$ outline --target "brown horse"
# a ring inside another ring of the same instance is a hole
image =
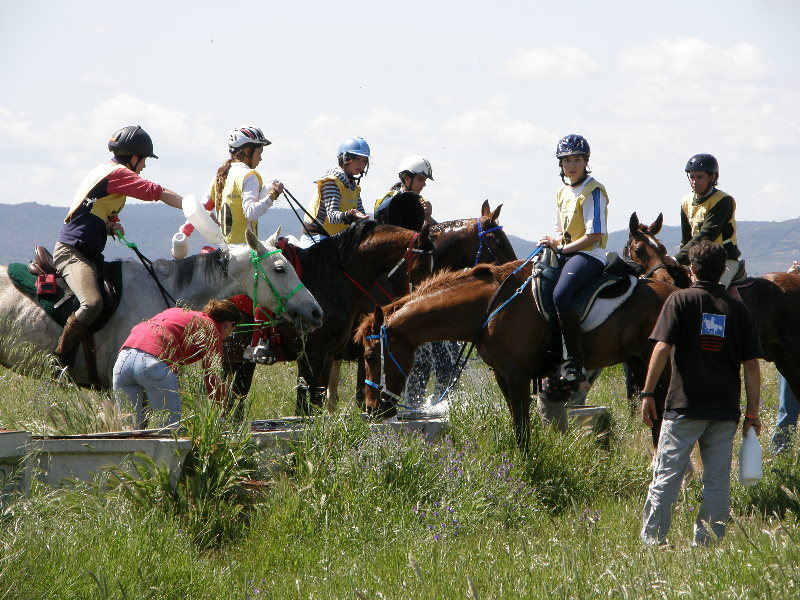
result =
[[[750,309],[756,324],[764,359],[775,363],[779,371],[786,379],[795,394],[800,394],[800,294],[800,275],[778,272],[746,279],[732,284],[728,291],[739,296]],[[651,225],[641,224],[635,211],[629,221],[629,237],[625,252],[630,255],[630,259],[642,266],[650,278],[687,288],[690,284],[689,272],[685,267],[676,264],[668,256],[666,249],[656,236],[660,231],[664,220],[661,213]]]
[[[458,269],[489,260],[507,262],[516,259],[513,248],[498,222],[502,204],[492,211],[485,200],[480,218],[445,222],[424,229],[415,247],[425,249],[428,255],[416,256],[414,269],[399,268],[390,279],[385,276],[407,253],[408,242],[415,232],[385,225],[375,227],[375,232],[402,231],[406,237],[396,239],[397,243],[377,243],[369,236],[359,237],[352,228],[329,238],[306,250],[298,250],[299,271],[302,280],[328,312],[321,327],[303,340],[291,326],[279,324],[283,350],[282,360],[298,360],[298,386],[296,410],[298,414],[307,414],[323,405],[335,359],[355,360],[362,355],[362,346],[351,343],[355,326],[361,318],[379,304],[385,304],[410,291],[410,284],[416,285],[433,272],[446,268]],[[255,363],[243,360],[242,354],[251,337],[249,332],[240,332],[229,338],[224,364],[227,373],[234,376],[234,394],[243,400],[252,385]],[[378,281],[381,286],[377,288],[370,285]],[[359,388],[357,395],[362,397],[363,391]],[[348,270],[350,265],[359,272]],[[349,255],[357,249],[357,256]],[[328,398],[328,405],[336,404]],[[358,381],[365,379],[362,372]]]
[[[510,410],[518,443],[525,446],[529,421],[532,380],[552,375],[558,363],[548,351],[555,331],[539,312],[531,292],[531,265],[518,261],[499,266],[480,265],[469,270],[455,273],[445,272],[427,281],[410,295],[375,311],[361,322],[356,338],[364,344],[367,373],[366,401],[368,410],[380,416],[394,416],[416,348],[423,343],[434,340],[474,341],[480,355],[493,372]],[[632,294],[602,325],[583,334],[586,368],[593,369],[627,361],[636,366],[636,378],[643,380],[652,345],[648,339],[665,299],[675,290],[674,286],[659,282],[640,280]],[[518,290],[522,292],[486,323],[487,316]],[[666,387],[661,381],[657,392],[663,396]]]

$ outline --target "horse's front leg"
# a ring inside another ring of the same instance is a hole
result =
[[[332,360],[328,381],[325,407],[330,414],[334,413],[339,401],[339,389],[342,359]]]
[[[298,361],[298,377],[296,411],[296,415],[308,415],[318,413],[323,407],[330,372],[331,360],[329,355],[308,354]]]
[[[514,426],[517,443],[523,451],[527,450],[529,436],[531,393],[531,387],[532,377],[528,371],[516,365],[508,365],[495,370],[495,377],[503,393],[511,413],[512,421]]]

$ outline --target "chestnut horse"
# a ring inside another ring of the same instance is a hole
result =
[[[730,286],[729,291],[740,297],[750,310],[755,322],[763,353],[761,358],[774,363],[795,394],[800,394],[800,294],[800,275],[782,272],[776,272],[735,282]],[[635,211],[629,221],[629,237],[625,251],[633,261],[642,266],[650,278],[687,288],[690,284],[689,270],[669,259],[666,249],[656,236],[661,230],[664,215],[660,214],[651,225],[641,224]]]
[[[409,291],[409,284],[417,284],[434,271],[444,268],[463,268],[488,260],[507,262],[516,259],[513,248],[498,222],[501,205],[492,210],[485,200],[480,218],[445,222],[424,229],[415,245],[430,254],[415,258],[415,269],[399,268],[389,280],[386,276],[407,252],[409,242],[415,234],[411,231],[392,226],[358,225],[328,238],[306,250],[298,250],[299,272],[303,281],[328,312],[321,327],[303,340],[291,326],[278,324],[283,347],[283,360],[298,360],[298,386],[296,412],[303,415],[322,407],[327,390],[334,359],[354,360],[361,357],[362,346],[352,343],[352,335],[360,317],[369,312],[378,304],[384,304]],[[241,399],[245,398],[252,384],[256,364],[244,360],[242,354],[251,337],[250,332],[239,332],[230,337],[225,349],[225,372],[234,376],[234,394]],[[404,232],[403,236],[386,239],[380,245],[369,235],[358,234],[359,230],[374,228],[374,236],[381,232]],[[368,289],[377,280],[382,284],[380,290]]]
[[[553,374],[558,363],[548,351],[556,331],[540,313],[532,296],[530,278],[532,265],[517,261],[500,266],[482,265],[460,272],[444,272],[427,281],[411,294],[383,308],[379,307],[361,322],[356,336],[364,344],[367,375],[366,400],[367,410],[380,416],[394,416],[417,346],[435,340],[473,341],[482,359],[492,370],[510,411],[518,443],[525,448],[530,415],[532,380]],[[613,365],[626,360],[634,366],[637,378],[643,382],[652,345],[648,339],[665,300],[677,288],[665,283],[639,279],[631,296],[603,323],[582,335],[586,368],[591,369]],[[490,320],[489,314],[517,292],[521,292]],[[656,392],[663,396],[667,386],[661,381]]]

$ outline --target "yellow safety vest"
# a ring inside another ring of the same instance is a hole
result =
[[[352,209],[357,209],[360,197],[360,185],[356,185],[354,189],[349,189],[336,175],[332,175],[323,178],[317,181],[317,189],[311,203],[309,213],[316,218],[322,201],[322,188],[325,183],[332,181],[337,185],[340,193],[339,211],[346,212]],[[332,235],[342,231],[350,225],[346,223],[340,223],[334,224],[329,222],[329,216],[326,212],[326,216],[323,226],[326,233]],[[304,220],[308,223],[313,223],[307,215]]]
[[[694,204],[695,193],[688,193],[683,199],[681,205],[681,209],[690,224],[692,237],[698,234],[702,228],[708,212],[721,200],[731,196],[720,190],[716,190],[707,198],[700,203]],[[711,241],[723,246],[729,242],[737,246],[735,211],[735,200],[731,197],[733,204],[734,214],[731,218],[730,222],[731,228],[725,227],[717,237]]]
[[[387,194],[377,200],[376,201],[374,211],[377,213],[379,209],[383,202],[391,198],[400,193],[400,190],[390,190]],[[420,195],[419,199],[421,204],[426,200]]]
[[[254,234],[258,235],[258,221],[250,221],[246,219],[243,212],[242,199],[243,181],[250,174],[257,176],[259,187],[259,195],[263,186],[262,178],[257,171],[248,169],[237,169],[232,175],[229,171],[219,202],[215,197],[216,193],[216,186],[212,185],[211,190],[211,195],[215,202],[217,217],[225,241],[230,244],[246,243],[245,232],[249,228]]]
[[[558,191],[557,198],[559,223],[566,244],[582,237],[586,234],[583,207],[586,202],[592,203],[592,195],[596,189],[605,198],[606,204],[604,211],[604,221],[607,221],[608,196],[603,185],[593,179],[588,182],[579,195],[573,198],[572,194],[568,194],[569,187],[565,186]],[[608,233],[603,233],[600,241],[591,248],[606,248]]]
[[[69,222],[76,211],[86,199],[91,190],[101,181],[112,172],[118,169],[126,169],[127,167],[121,164],[112,162],[99,165],[88,174],[79,187],[70,206],[68,213],[64,220],[65,223]],[[125,205],[127,196],[119,194],[113,194],[94,200],[90,213],[96,216],[106,223],[110,217],[119,213]]]

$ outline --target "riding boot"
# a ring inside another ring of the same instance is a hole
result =
[[[561,325],[561,332],[566,355],[566,359],[561,368],[561,378],[571,389],[576,390],[585,379],[583,368],[584,359],[581,341],[581,333],[580,316],[576,310],[558,314],[558,318]]]
[[[59,364],[64,369],[68,368],[71,364],[73,360],[77,349],[83,338],[89,330],[89,326],[77,320],[74,314],[69,316],[59,339],[54,353]]]

